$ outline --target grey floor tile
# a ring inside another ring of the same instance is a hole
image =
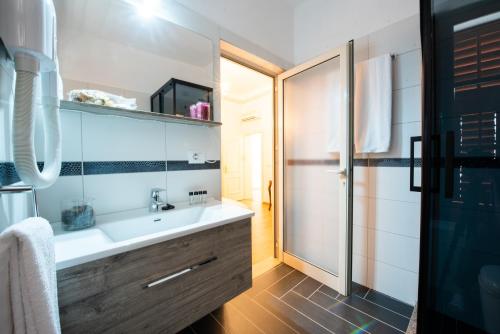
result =
[[[369,291],[370,290],[369,288],[354,282],[352,282],[352,294],[354,294],[363,298],[364,298]]]
[[[321,285],[321,283],[310,277],[307,277],[307,278],[294,288],[294,291],[307,298],[313,294]]]
[[[244,314],[239,311],[233,306],[228,303],[216,310],[211,313],[215,318],[229,333],[246,334],[253,334],[262,333],[262,330],[258,328],[258,326],[250,321]]]
[[[324,293],[333,298],[337,298],[339,295],[339,293],[335,290],[325,285],[322,285],[319,290],[320,291]]]
[[[386,324],[380,322],[374,318],[362,313],[355,309],[320,292],[316,292],[310,299],[312,301],[323,307],[329,311],[350,322],[370,333],[393,334],[402,334],[399,330]]]
[[[412,313],[414,307],[410,305],[406,304],[391,297],[371,289],[366,297],[366,299],[379,305],[385,307],[406,317],[411,318]]]
[[[354,295],[352,295],[344,300],[343,302],[364,313],[369,315],[374,318],[380,321],[390,325],[402,331],[405,331],[409,323],[409,319],[405,317],[377,305]]]
[[[315,304],[302,296],[294,292],[290,292],[283,297],[283,301],[323,326],[337,334],[345,333],[346,334],[355,332],[358,333],[366,333],[366,332],[341,318],[329,312],[320,306]]]
[[[264,333],[274,334],[297,333],[297,331],[293,330],[291,327],[255,301],[246,294],[241,294],[230,301],[229,303],[237,308],[240,312],[245,314],[248,319],[257,326],[262,329]]]
[[[323,334],[333,333],[326,329],[306,316],[296,310],[266,291],[265,291],[256,297],[256,301],[261,305],[270,311],[279,318],[288,324],[299,333],[308,334],[306,333]]]
[[[263,290],[267,288],[282,278],[294,270],[289,266],[284,264],[280,264],[269,271],[259,276],[253,280],[252,287],[251,289],[247,290],[247,294],[251,296],[255,296]]]
[[[306,278],[306,275],[296,270],[285,276],[280,280],[271,286],[267,289],[270,293],[279,298],[280,298],[300,283]]]

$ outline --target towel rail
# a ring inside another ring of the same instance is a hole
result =
[[[32,196],[33,206],[33,213],[35,217],[39,216],[38,212],[38,208],[36,196],[36,191],[34,187],[33,186],[25,185],[21,185],[19,186],[0,186],[0,195],[5,194],[14,194],[18,193],[31,192]]]

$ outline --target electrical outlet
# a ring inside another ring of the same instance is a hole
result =
[[[202,152],[189,151],[188,154],[188,160],[189,164],[204,164],[205,162],[205,154]]]

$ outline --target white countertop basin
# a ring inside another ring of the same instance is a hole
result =
[[[56,269],[62,269],[132,250],[179,237],[248,218],[254,215],[252,211],[244,207],[229,203],[210,200],[207,204],[190,206],[184,203],[178,204],[175,209],[156,213],[149,213],[147,209],[131,210],[113,214],[98,216],[96,226],[84,230],[71,232],[63,231],[60,223],[53,224],[55,236]]]

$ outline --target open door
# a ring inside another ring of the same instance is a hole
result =
[[[282,260],[289,265],[301,271],[345,295],[349,294],[351,281],[352,200],[353,154],[353,110],[353,41],[345,45],[278,75],[278,140],[280,151],[278,155],[279,181],[279,249]]]

